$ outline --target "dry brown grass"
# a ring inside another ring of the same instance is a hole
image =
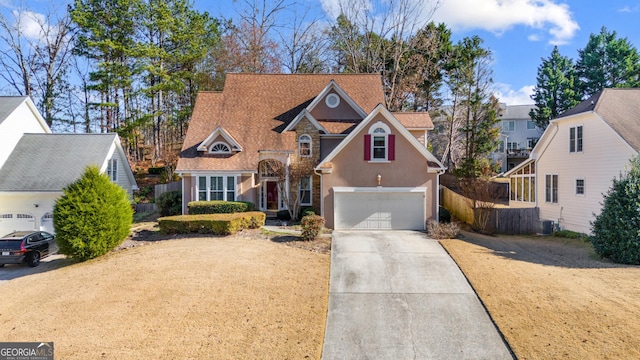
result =
[[[161,242],[117,251],[101,258],[15,279],[0,285],[0,340],[5,341],[54,341],[56,359],[202,359],[209,358],[232,359],[300,359],[320,357],[326,316],[329,272],[329,256],[282,245],[268,240],[236,236],[186,238]]]
[[[637,282],[640,277],[640,267],[619,265],[596,259],[589,245],[579,240],[563,240],[555,238],[537,238],[489,237],[467,233],[464,240],[445,240],[441,242],[463,271],[479,295],[494,320],[519,359],[640,359],[640,287]]]

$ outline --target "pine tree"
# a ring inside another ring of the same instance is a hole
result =
[[[578,88],[583,98],[587,98],[604,88],[640,86],[640,57],[635,47],[625,38],[618,38],[615,31],[608,32],[606,27],[602,27],[600,34],[591,34],[585,49],[579,50],[579,58],[576,64],[576,70],[578,78]]]
[[[538,67],[537,78],[537,84],[531,97],[535,101],[536,108],[532,109],[529,114],[532,120],[534,120],[539,128],[544,129],[548,126],[549,121],[557,117],[565,111],[573,107],[579,103],[582,95],[576,91],[576,81],[575,68],[571,59],[560,54],[557,46],[555,46],[549,58],[542,60],[542,64]]]

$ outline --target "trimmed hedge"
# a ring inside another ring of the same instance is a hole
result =
[[[193,201],[188,203],[188,210],[190,215],[207,214],[220,214],[235,213],[246,212],[255,210],[254,204],[250,202],[236,201],[223,201],[218,200],[214,201]]]
[[[252,229],[259,228],[264,225],[266,216],[263,212],[249,212],[229,214],[214,214],[182,215],[158,218],[160,230],[163,234],[178,234],[195,233],[221,235],[230,235],[244,229]]]
[[[301,236],[303,240],[308,241],[316,239],[320,233],[325,223],[325,219],[320,216],[313,214],[304,216],[301,220],[301,224],[302,230]]]

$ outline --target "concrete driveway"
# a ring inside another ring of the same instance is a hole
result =
[[[436,240],[428,239],[424,233],[408,231],[337,231],[333,233],[328,313],[322,359],[514,359],[510,351],[464,276],[455,263]]]

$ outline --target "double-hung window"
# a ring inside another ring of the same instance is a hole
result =
[[[550,175],[548,173],[545,177],[545,202],[554,203],[558,203],[558,175]]]
[[[308,206],[312,205],[312,183],[311,176],[305,176],[300,179],[299,192],[300,205]]]
[[[579,152],[583,152],[583,126],[569,127],[569,153]]]
[[[211,201],[216,200],[235,201],[236,197],[236,176],[198,176],[197,184],[198,188],[198,201]]]
[[[575,184],[575,194],[578,195],[585,195],[585,180],[581,178],[582,179],[576,179]]]
[[[502,132],[514,132],[515,130],[515,121],[513,120],[503,120],[502,123]]]

